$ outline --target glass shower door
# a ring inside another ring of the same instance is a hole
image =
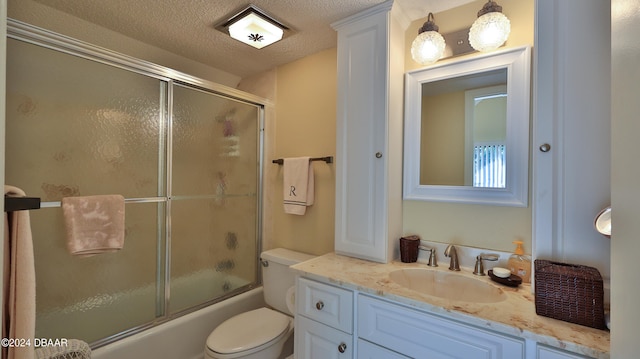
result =
[[[170,315],[227,295],[244,286],[257,282],[257,259],[259,171],[259,125],[260,107],[219,96],[212,93],[180,85],[173,85],[173,96],[172,146],[170,210],[171,216]]]
[[[5,183],[21,188],[30,196],[42,198],[42,209],[31,211],[36,273],[36,338],[78,338],[97,347],[254,287],[258,284],[258,260],[260,213],[261,107],[201,88],[203,81],[183,75],[177,85],[171,72],[134,59],[123,60],[121,56],[108,56],[84,43],[80,46],[68,38],[55,37],[49,42],[39,36],[38,41],[9,32],[7,43],[7,89]],[[73,256],[67,250],[64,223],[60,201],[65,197],[97,195],[120,194],[125,197],[125,244],[121,251],[86,257]]]
[[[5,183],[22,188],[29,196],[40,197],[44,208],[31,212],[36,274],[36,338],[76,338],[94,342],[153,321],[161,314],[158,297],[164,293],[164,278],[158,275],[165,264],[157,259],[164,250],[165,224],[165,142],[167,82],[145,75],[14,39],[7,39],[6,173]],[[125,215],[126,237],[124,249],[118,252],[86,257],[73,256],[67,252],[65,230],[59,201],[64,197],[93,195],[120,194],[129,199],[147,198],[146,202],[126,203]]]

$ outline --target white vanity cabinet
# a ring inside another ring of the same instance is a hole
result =
[[[295,355],[297,359],[353,359],[354,346],[353,333],[353,292],[348,290],[298,277],[296,291],[295,342]]]
[[[536,351],[536,359],[589,359],[589,357],[576,354],[554,348],[549,347],[541,345],[538,345]]]
[[[296,319],[295,334],[295,359],[342,359],[353,358],[353,352],[352,335],[340,331],[304,317]]]
[[[358,337],[397,353],[413,358],[422,358],[509,359],[524,359],[525,351],[525,343],[523,339],[495,333],[479,328],[470,326],[451,320],[365,295],[359,294],[358,299],[357,323],[358,331]]]
[[[589,359],[580,348],[571,353],[568,349],[570,345],[563,349],[548,344],[547,339],[538,342],[530,337],[516,335],[517,331],[503,332],[490,329],[492,324],[473,324],[451,317],[445,312],[437,313],[385,298],[370,292],[366,293],[346,288],[338,284],[328,283],[322,279],[314,280],[301,276],[297,280],[295,328],[295,359],[399,359],[414,358],[447,359],[457,358],[472,359]],[[606,354],[596,356],[600,358],[609,358]]]
[[[384,348],[377,345],[369,342],[362,339],[358,339],[358,344],[357,359],[409,359],[409,357],[400,354]]]
[[[336,195],[335,251],[342,254],[379,262],[389,262],[395,257],[398,239],[402,233],[401,203],[403,104],[404,33],[408,20],[404,26],[400,24],[401,12],[391,0],[331,25],[338,34],[337,58],[338,88],[337,102]]]

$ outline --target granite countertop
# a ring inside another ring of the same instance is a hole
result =
[[[503,290],[507,295],[507,299],[497,303],[478,303],[449,300],[424,294],[408,289],[389,280],[389,273],[397,269],[410,268],[426,268],[442,271],[448,271],[448,266],[442,265],[434,269],[421,263],[410,263],[394,262],[383,264],[330,253],[290,267],[308,278],[331,283],[346,288],[375,295],[407,305],[498,332],[528,339],[547,345],[595,358],[608,359],[610,348],[610,332],[553,319],[537,315],[535,311],[535,299],[529,284],[523,284],[517,288],[509,287],[491,281],[488,276],[482,277],[474,276],[468,268],[462,268],[460,274],[482,280]]]

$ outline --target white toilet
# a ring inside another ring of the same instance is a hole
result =
[[[279,248],[266,251],[261,254],[264,298],[269,308],[265,307],[239,314],[225,321],[213,330],[207,339],[205,349],[205,359],[229,359],[233,358],[252,359],[276,359],[280,357],[284,345],[293,333],[293,315],[295,311],[294,301],[295,289],[295,272],[287,268],[291,265],[315,258],[313,256],[285,249]]]

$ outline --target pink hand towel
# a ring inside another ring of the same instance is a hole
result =
[[[36,283],[32,236],[29,211],[5,212],[4,223],[4,284],[3,295],[4,307],[2,331],[2,338],[18,338],[28,340],[32,343],[35,335],[35,326],[36,308],[35,297]],[[34,347],[2,347],[2,358],[13,359],[34,359]],[[5,185],[5,196],[24,197],[25,192],[16,187]]]
[[[124,197],[120,195],[96,195],[98,196],[74,197],[62,198],[62,206],[67,235],[67,246],[70,253],[74,255],[85,256],[117,251],[124,247]]]

